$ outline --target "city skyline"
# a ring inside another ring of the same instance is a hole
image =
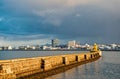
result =
[[[32,44],[25,45],[25,44],[21,46],[9,46],[11,45],[7,46],[0,46],[0,51],[8,51],[6,50],[15,51],[38,51],[43,50],[41,51],[48,50],[46,51],[51,50],[59,50],[63,51],[64,50],[68,51],[73,50],[80,50],[78,51],[82,50],[86,51],[84,50],[91,50],[93,47],[93,43],[92,45],[87,43],[85,44],[81,44],[77,41],[73,40],[72,41],[68,41],[65,43],[64,44],[60,43],[60,40],[58,39],[53,39],[52,38],[51,43],[47,44],[49,43],[47,43],[43,45],[35,44],[37,45],[30,45]],[[100,50],[107,51],[120,51],[120,44],[98,44],[94,43],[94,45],[97,45]]]
[[[56,38],[60,39],[63,42],[70,40],[76,40],[81,42],[79,43],[88,43],[93,44],[94,42],[98,43],[102,43],[106,44],[111,43],[119,43],[120,37],[120,30],[119,32],[120,26],[120,11],[119,9],[120,5],[120,1],[116,0],[66,0],[45,0],[47,1],[41,0],[14,0],[1,0],[0,3],[0,46],[7,45],[12,45],[41,44],[50,43],[50,40]]]

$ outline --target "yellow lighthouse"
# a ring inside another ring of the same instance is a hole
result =
[[[94,43],[93,48],[91,51],[91,52],[95,52],[99,51],[98,47],[96,43]]]

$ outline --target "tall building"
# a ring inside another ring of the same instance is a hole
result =
[[[68,47],[75,47],[76,45],[76,41],[74,39],[73,41],[69,41],[68,43]]]
[[[55,47],[59,45],[59,40],[57,39],[52,39],[52,47]]]
[[[75,47],[80,47],[80,43],[75,41],[75,40],[71,41],[68,41],[68,47],[77,48]]]

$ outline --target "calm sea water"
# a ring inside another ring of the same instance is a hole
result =
[[[70,54],[75,53],[88,52],[86,51],[0,51],[0,60],[4,60],[11,59],[20,58],[33,57],[46,56],[59,55],[64,54],[68,54],[72,53]]]
[[[79,66],[66,71],[67,72],[65,72],[58,74],[45,78],[46,79],[120,79],[120,52],[112,51],[103,51],[103,54],[101,58],[94,62],[90,63],[89,63],[82,65]],[[0,58],[1,60],[6,59],[18,58],[25,57],[41,56],[50,55],[65,54],[70,53],[74,53],[83,52],[81,51],[13,51],[15,52],[11,51],[0,51]]]

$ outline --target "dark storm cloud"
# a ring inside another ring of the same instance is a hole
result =
[[[41,0],[15,0],[2,0],[0,5],[0,12],[1,10],[0,17],[0,33],[3,34],[7,34],[11,35],[11,39],[17,40],[24,40],[24,38],[22,39],[21,36],[26,37],[26,39],[41,39],[46,37],[47,38],[53,38],[70,39],[74,39],[79,40],[83,42],[85,41],[90,42],[101,42],[99,43],[105,42],[112,43],[114,42],[119,43],[120,37],[120,30],[119,32],[120,26],[120,11],[119,9],[120,5],[120,1],[116,0],[68,0],[45,0],[47,1]],[[16,35],[18,37],[16,38],[12,37],[12,35]],[[30,34],[32,36],[29,38]],[[41,35],[41,34],[45,36],[41,36]],[[8,40],[10,39],[8,36]]]

